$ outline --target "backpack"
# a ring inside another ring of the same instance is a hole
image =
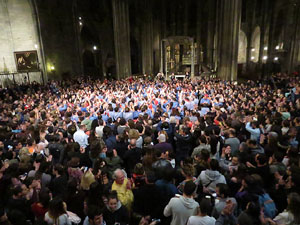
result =
[[[271,198],[268,193],[263,193],[265,194],[259,195],[259,203],[262,208],[263,206],[263,210],[265,217],[270,218],[274,218],[277,212],[276,206],[274,202]]]

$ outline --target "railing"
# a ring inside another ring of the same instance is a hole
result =
[[[30,83],[34,81],[38,83],[43,83],[43,80],[41,71],[36,71],[38,72],[26,72],[22,73],[18,72],[14,73],[4,72],[0,72],[0,85],[4,87],[10,86],[15,84]]]

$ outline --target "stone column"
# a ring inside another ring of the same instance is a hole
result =
[[[256,4],[257,4],[256,0],[252,1],[254,2],[247,2],[247,10],[249,7],[249,11],[247,15],[247,26],[248,24],[246,31],[247,40],[248,40],[246,56],[246,70],[249,70],[250,66],[251,58],[251,51],[254,46],[250,45],[252,44],[253,35],[253,31],[255,27],[256,11]],[[255,51],[260,51],[260,49],[255,49]],[[262,29],[261,32],[261,36],[259,37],[262,37]]]
[[[118,79],[127,77],[131,75],[131,66],[130,43],[130,38],[129,17],[128,0],[112,0],[113,16],[114,37],[115,51],[116,65],[117,77]]]
[[[197,51],[196,53],[197,57],[197,65],[199,69],[200,70],[202,63],[200,60],[201,60],[202,53],[201,36],[201,30],[202,26],[201,19],[201,13],[200,15],[201,9],[201,1],[197,1],[197,13],[198,11],[197,18],[197,22],[196,35]],[[199,73],[200,75],[200,71],[198,71]]]
[[[270,22],[270,18],[269,5],[267,0],[265,0],[264,2],[263,0],[261,11],[261,18],[260,22],[261,34],[260,41],[259,58],[258,65],[259,69],[258,70],[260,71],[259,78],[265,77],[264,76],[265,71],[265,66],[263,62],[263,60],[264,52],[268,53],[268,50],[264,50],[264,48],[268,46],[269,32],[269,28],[268,23]]]
[[[191,48],[192,46],[191,53],[191,78],[194,78],[195,64],[194,65],[195,59],[194,61],[195,53],[194,40],[192,40],[192,43]]]
[[[143,74],[152,74],[153,72],[153,27],[152,6],[152,2],[148,0],[143,0],[143,4],[142,4],[144,11],[143,9],[143,14],[142,16],[143,20],[141,28],[142,32],[141,37],[142,35],[142,41],[141,39],[142,45],[142,68]]]
[[[205,61],[206,65],[210,67],[212,70],[214,67],[214,48],[215,50],[214,42],[214,38],[216,27],[215,21],[216,13],[216,8],[217,6],[216,1],[211,0],[211,1],[206,2],[208,10],[208,12],[207,31],[206,48],[204,49]],[[201,4],[199,3],[198,3],[199,5]]]
[[[242,0],[229,0],[231,1],[224,0],[220,0],[220,5],[221,13],[219,17],[219,22],[220,26],[219,33],[220,47],[219,56],[218,75],[221,79],[226,80],[232,80],[232,81],[237,79],[237,69],[238,63],[237,65],[238,55],[238,41],[241,19],[241,8]]]
[[[300,44],[299,46],[300,36],[300,31],[299,27],[300,23],[300,14],[299,16],[300,10],[300,3],[296,3],[294,6],[293,25],[293,35],[290,45],[290,49],[288,59],[289,64],[288,67],[288,73],[291,73],[295,71],[297,65],[299,65],[298,57],[300,48],[299,50]]]

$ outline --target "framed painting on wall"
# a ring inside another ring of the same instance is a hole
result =
[[[20,72],[30,72],[39,71],[37,51],[33,50],[31,51],[24,51],[14,52],[15,59],[17,71]]]

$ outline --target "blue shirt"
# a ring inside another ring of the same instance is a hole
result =
[[[202,98],[200,102],[200,104],[204,104],[205,103],[210,104],[210,100],[208,99],[206,99]]]

